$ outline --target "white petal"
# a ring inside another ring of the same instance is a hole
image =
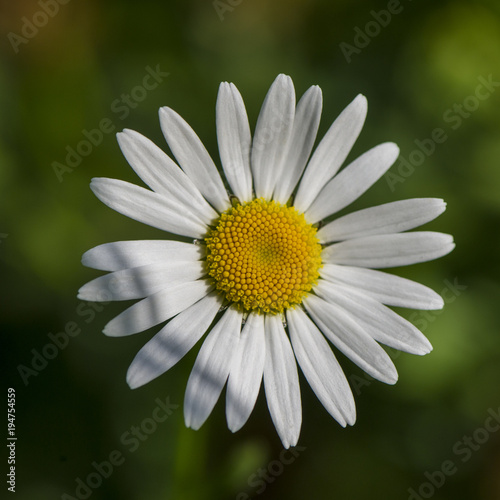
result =
[[[82,257],[82,264],[95,269],[109,271],[114,271],[163,262],[174,262],[179,264],[197,261],[204,257],[205,251],[203,246],[171,240],[139,240],[137,241],[122,241],[103,244],[85,252]]]
[[[311,223],[317,222],[342,209],[354,201],[368,189],[387,171],[397,158],[399,154],[399,149],[395,143],[383,143],[371,149],[356,159],[325,185],[317,197],[304,214]]]
[[[300,390],[296,363],[289,339],[286,334],[279,315],[266,315],[265,322],[266,355],[264,369],[264,382],[266,397],[271,417],[284,447],[288,448],[297,444],[302,421],[302,414]]]
[[[292,134],[288,142],[288,150],[285,156],[283,167],[283,174],[277,183],[273,198],[279,202],[284,204],[288,201],[300,178],[303,172],[315,141],[321,115],[322,105],[322,96],[321,89],[317,86],[313,86],[307,90],[298,103],[296,110]]]
[[[358,266],[361,267],[382,268],[402,266],[428,261],[444,256],[453,250],[455,246],[452,236],[443,233],[422,231],[416,232],[369,236],[345,241],[331,245],[325,248],[322,253],[323,262],[328,263]]]
[[[93,178],[90,186],[96,196],[109,207],[126,216],[148,225],[176,234],[196,238],[203,238],[207,230],[206,224],[198,217],[177,201],[159,194],[121,180],[102,178]]]
[[[230,307],[208,335],[201,348],[188,381],[184,403],[184,414],[186,426],[198,430],[205,421],[215,406],[227,379],[241,329],[242,313]]]
[[[377,234],[388,234],[406,231],[422,225],[434,219],[445,211],[446,204],[442,199],[428,198],[418,198],[393,202],[357,211],[341,217],[323,226],[316,234],[321,244]]]
[[[356,418],[356,410],[353,395],[344,373],[333,352],[324,337],[315,325],[304,312],[300,306],[294,309],[289,309],[286,314],[291,341],[296,358],[308,382],[320,401],[330,414],[344,427],[348,424],[353,425]]]
[[[212,286],[205,279],[193,282],[180,284],[171,286],[155,294],[144,299],[128,308],[108,323],[104,328],[103,333],[109,336],[125,336],[137,333],[143,331],[167,320],[189,307],[209,293]]]
[[[315,293],[331,303],[342,308],[349,313],[372,338],[377,341],[396,349],[414,354],[423,355],[428,353],[432,350],[432,346],[425,336],[412,324],[378,301],[347,286],[331,284],[324,280],[320,280],[315,288]]]
[[[170,157],[151,141],[137,132],[126,129],[121,133],[116,134],[121,149],[126,159],[135,171],[150,188],[168,198],[173,198],[196,214],[207,224],[211,223],[218,215],[202,196],[199,190],[189,178]]]
[[[292,81],[288,76],[281,74],[275,79],[266,96],[257,121],[251,152],[251,163],[254,181],[254,186],[256,197],[263,197],[270,200],[275,187],[280,178],[283,167],[284,153],[286,151],[287,143],[293,128],[295,108],[295,93]]]
[[[181,167],[190,178],[205,198],[220,212],[225,211],[231,205],[218,170],[209,155],[201,141],[191,127],[174,111],[166,106],[160,110],[160,122],[163,133],[172,152]]]
[[[397,380],[397,371],[391,359],[381,346],[343,309],[310,293],[303,302],[308,312],[323,333],[336,347],[373,378],[389,384],[394,384]]]
[[[149,382],[167,371],[179,361],[198,341],[208,329],[216,315],[222,303],[219,294],[213,292],[177,315],[148,342],[143,347],[134,358],[127,372],[127,381],[132,390]]]
[[[320,276],[335,284],[346,285],[358,289],[381,303],[391,306],[419,309],[441,309],[444,304],[442,297],[431,289],[419,283],[397,276],[376,270],[331,264],[324,264],[320,271]]]
[[[218,147],[223,168],[226,178],[233,192],[241,202],[252,201],[252,179],[250,163],[251,133],[247,115],[242,97],[236,87],[232,84],[224,82],[220,85],[216,108],[216,120]]]
[[[262,381],[265,357],[264,316],[260,314],[250,313],[241,334],[231,367],[227,385],[226,414],[229,429],[234,432],[240,429],[246,422],[254,407]]]
[[[114,301],[144,298],[170,286],[194,281],[206,275],[205,263],[201,261],[195,261],[181,266],[176,262],[169,262],[157,263],[118,271],[96,278],[80,288],[78,295],[79,300],[96,301]]]
[[[367,100],[363,95],[359,94],[342,112],[332,125],[316,149],[306,168],[294,201],[294,205],[300,212],[305,212],[325,185],[337,172],[343,163],[360,133],[366,117],[367,109]]]

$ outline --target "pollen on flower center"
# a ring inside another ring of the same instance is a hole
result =
[[[245,309],[268,313],[279,313],[290,307],[301,303],[304,296],[312,287],[318,278],[321,264],[321,247],[316,236],[317,229],[306,222],[305,218],[292,207],[288,207],[275,202],[257,199],[245,204],[239,204],[222,213],[214,228],[210,230],[206,237],[208,274],[215,281],[216,287],[230,301],[239,305]]]

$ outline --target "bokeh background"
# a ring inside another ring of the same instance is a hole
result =
[[[500,433],[494,419],[500,420],[499,242],[500,197],[500,3],[495,0],[471,1],[221,0],[151,1],[1,0],[0,123],[0,167],[1,363],[6,375],[2,415],[7,411],[7,386],[16,390],[16,497],[20,500],[43,500],[81,498],[116,500],[194,500],[264,498],[492,500],[500,500]],[[320,138],[340,111],[361,91],[369,100],[369,117],[349,159],[382,141],[398,142],[402,160],[354,205],[355,209],[411,197],[440,197],[448,202],[447,212],[425,228],[454,234],[457,246],[453,253],[437,261],[393,271],[434,288],[446,298],[444,312],[399,311],[423,330],[435,347],[429,356],[394,355],[401,378],[395,387],[369,381],[355,365],[341,358],[357,399],[358,419],[354,428],[342,429],[324,410],[302,377],[303,425],[298,449],[284,456],[262,394],[248,424],[234,436],[227,430],[222,401],[200,431],[185,430],[182,413],[184,390],[197,348],[168,373],[139,390],[131,391],[125,383],[126,368],[153,331],[119,339],[106,338],[101,332],[106,322],[123,309],[123,304],[96,306],[76,300],[77,288],[99,274],[80,265],[81,253],[96,245],[114,240],[162,238],[165,234],[119,215],[101,204],[88,189],[91,177],[100,176],[139,182],[119,151],[114,134],[124,128],[136,129],[166,149],[156,111],[165,104],[174,108],[193,126],[217,162],[214,103],[220,81],[233,81],[244,96],[252,128],[269,85],[281,71],[292,76],[299,97],[311,84],[321,85],[324,99]],[[158,400],[173,405],[165,422],[154,421]],[[67,329],[77,333],[55,351],[51,337]],[[160,71],[155,89],[143,89],[143,79],[152,70]],[[99,477],[94,466],[111,459],[120,463]],[[86,152],[80,159],[66,159],[71,148]],[[81,145],[87,131],[94,139],[90,150]],[[7,472],[7,451],[2,452],[2,471]],[[134,425],[142,433],[133,440]],[[93,485],[88,491],[79,481]]]

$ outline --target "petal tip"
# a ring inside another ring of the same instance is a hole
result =
[[[396,143],[392,142],[387,142],[382,145],[388,150],[388,152],[395,156],[395,158],[394,160],[399,156],[400,150],[399,146]]]
[[[368,101],[365,95],[364,95],[360,93],[354,98],[353,103],[355,103],[357,105],[366,113],[368,105]]]
[[[443,309],[444,305],[445,305],[444,300],[440,295],[436,293],[436,296],[434,300],[432,301],[431,306],[432,310],[438,310]]]
[[[199,430],[201,427],[203,423],[204,422],[196,422],[189,416],[190,417],[185,416],[185,426],[195,431]]]
[[[229,421],[227,422],[228,428],[232,433],[236,433],[238,431],[242,428],[243,424],[238,423],[234,422],[229,422]]]
[[[116,337],[120,336],[115,329],[111,328],[109,323],[103,328],[102,333],[105,335],[109,337]]]
[[[278,75],[272,85],[272,87],[276,85],[283,87],[283,91],[286,88],[290,89],[294,89],[293,82],[291,78],[291,77],[283,73]]]
[[[431,200],[433,201],[437,213],[436,216],[437,217],[443,213],[444,213],[447,207],[447,203],[442,199],[436,198]]]
[[[356,422],[357,416],[355,412],[354,415],[347,420],[346,421],[349,426],[354,426]]]
[[[97,189],[101,186],[105,179],[106,178],[97,177],[95,177],[91,179],[90,183],[90,187],[94,193],[95,193]]]
[[[128,372],[126,379],[126,381],[129,387],[133,390],[138,388],[144,385],[140,380],[140,378],[129,373]]]
[[[130,140],[134,138],[135,137],[143,137],[139,133],[131,129],[125,128],[120,132],[116,133],[117,140],[120,144],[120,141]]]
[[[173,112],[173,111],[170,107],[166,106],[161,106],[163,107],[160,107],[158,112],[161,119],[163,116],[164,118],[168,118]]]
[[[224,81],[220,83],[218,93],[220,94],[218,95],[226,94],[231,91],[233,84],[229,82],[225,81]]]

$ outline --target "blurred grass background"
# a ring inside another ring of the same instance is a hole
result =
[[[117,0],[58,3],[28,0],[2,1],[0,20],[2,39],[0,69],[0,230],[2,357],[7,387],[16,388],[17,499],[85,498],[86,490],[77,491],[77,477],[86,482],[95,462],[102,463],[117,449],[124,461],[86,497],[110,500],[194,500],[264,498],[406,499],[413,498],[500,500],[500,432],[481,432],[490,413],[500,413],[499,249],[500,197],[500,89],[491,83],[487,98],[473,100],[481,79],[500,82],[500,5],[498,1],[408,1],[235,0],[170,2]],[[119,215],[98,202],[88,187],[92,176],[113,177],[140,183],[121,155],[114,134],[124,128],[136,129],[166,149],[157,118],[158,107],[168,105],[180,113],[195,129],[216,161],[215,102],[219,81],[234,81],[245,99],[252,129],[269,85],[281,71],[292,76],[299,97],[311,84],[321,85],[324,99],[320,138],[337,115],[360,91],[369,98],[369,118],[350,158],[383,141],[396,141],[405,160],[439,127],[447,137],[417,166],[405,171],[398,161],[391,171],[400,179],[394,185],[384,177],[354,205],[359,208],[410,197],[441,197],[448,202],[447,212],[425,228],[454,234],[456,251],[441,260],[394,271],[430,286],[447,297],[444,312],[419,313],[400,311],[424,331],[434,345],[434,352],[423,358],[402,354],[395,359],[401,378],[395,387],[368,382],[362,372],[344,358],[342,362],[356,395],[358,422],[344,431],[324,410],[302,378],[303,428],[296,457],[283,456],[262,395],[248,424],[234,436],[226,428],[222,402],[199,432],[184,429],[182,405],[185,386],[196,350],[165,375],[135,392],[124,383],[127,366],[153,331],[117,340],[100,334],[105,323],[123,309],[123,304],[109,304],[97,309],[76,299],[77,288],[98,274],[80,265],[81,253],[96,245],[114,240],[162,238],[162,233]],[[22,379],[18,366],[31,367],[32,357],[50,342],[48,335],[63,331],[73,321],[81,331],[42,368]],[[132,451],[123,436],[150,418],[158,402],[167,398],[179,407]],[[107,131],[77,167],[56,176],[53,163],[65,164],[67,154],[106,118]],[[153,90],[139,91],[149,67],[167,73]],[[395,12],[384,26],[374,24],[374,13],[390,8]],[[453,474],[435,474],[447,461],[453,462]],[[378,34],[362,39],[365,31]]]

